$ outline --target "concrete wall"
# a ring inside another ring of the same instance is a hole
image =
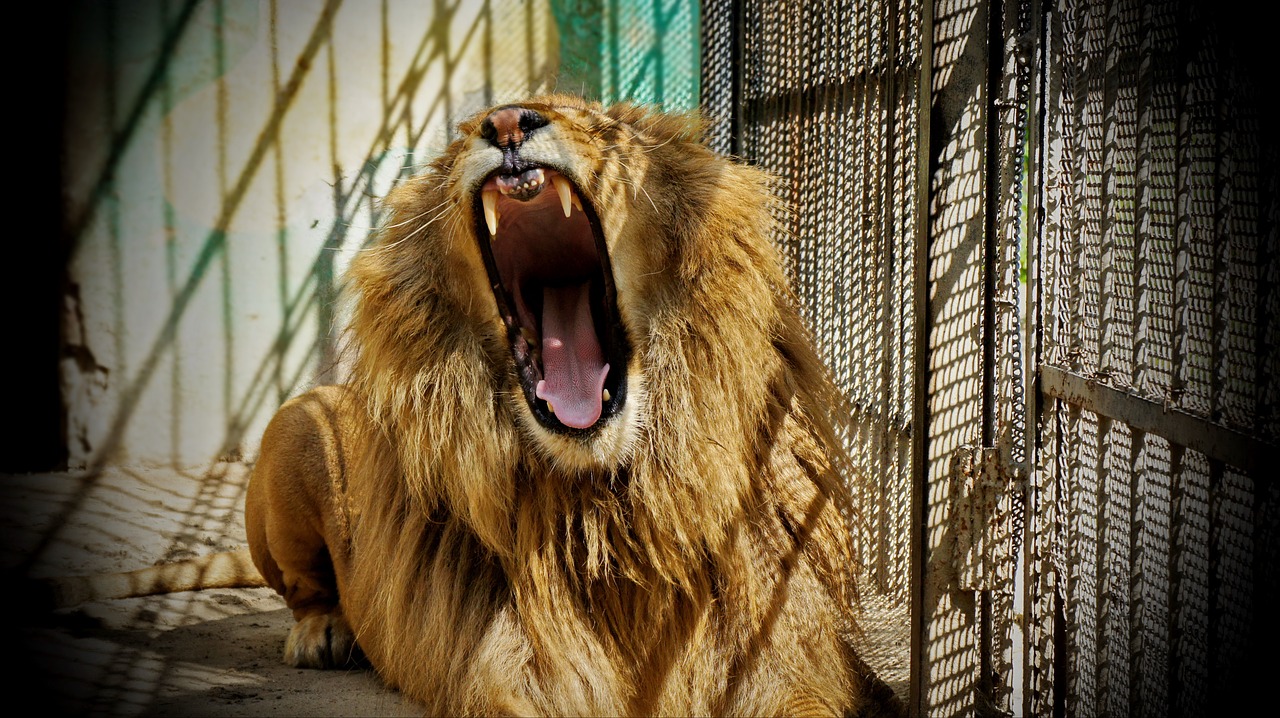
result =
[[[496,0],[473,2],[177,0],[168,2],[82,3],[71,13],[63,170],[64,218],[70,239],[62,316],[61,381],[71,467],[136,464],[197,467],[216,460],[252,459],[264,424],[281,402],[319,382],[340,379],[337,350],[342,321],[336,300],[341,274],[379,221],[375,199],[446,145],[457,121],[487,105],[549,90],[575,91],[608,101],[625,97],[683,108],[697,104],[697,3],[686,0],[634,3],[598,0]]]

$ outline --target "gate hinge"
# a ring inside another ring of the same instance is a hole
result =
[[[955,572],[959,588],[967,590],[993,590],[1000,584],[1003,564],[1012,558],[1013,544],[1011,510],[1018,485],[1018,471],[1003,450],[993,447],[963,446],[954,453],[951,461],[950,524],[952,528]]]

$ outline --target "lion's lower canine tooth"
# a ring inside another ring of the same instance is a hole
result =
[[[567,179],[560,175],[553,175],[552,182],[559,196],[563,211],[566,218],[571,216],[571,203],[576,205],[576,198],[573,197],[572,189]]]
[[[548,412],[554,414],[555,412],[553,405],[549,402],[547,402]]]
[[[499,217],[497,211],[498,192],[495,190],[484,190],[482,193],[482,201],[486,223],[492,238],[497,236]]]
[[[602,392],[602,401],[607,402],[611,399],[611,395],[608,389],[604,389]]]

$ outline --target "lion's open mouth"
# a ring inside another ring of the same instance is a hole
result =
[[[474,197],[476,229],[500,313],[505,324],[518,378],[534,416],[547,428],[564,432],[590,431],[619,410],[625,400],[624,375],[628,350],[617,309],[615,289],[601,224],[592,206],[565,175],[551,168],[525,166],[517,174],[491,174]]]

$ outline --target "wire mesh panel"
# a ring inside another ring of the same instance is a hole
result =
[[[718,121],[712,143],[774,173],[781,202],[776,240],[824,358],[851,404],[854,418],[845,441],[860,477],[853,483],[860,512],[854,519],[865,562],[864,604],[883,606],[889,615],[875,620],[895,624],[897,689],[905,691],[910,558],[915,337],[914,322],[919,93],[922,56],[920,3],[909,0],[779,2],[725,0],[703,3],[703,106]]]
[[[907,582],[910,423],[912,419],[913,236],[915,228],[917,87],[921,60],[918,4],[906,0],[885,2],[707,3],[704,9],[704,105],[719,116],[721,148],[735,152],[775,174],[783,204],[777,241],[825,358],[854,406],[857,421],[848,442],[863,474],[878,480],[862,498],[861,539],[871,548],[873,585],[881,592],[904,598]],[[736,82],[742,91],[739,107],[727,97]],[[729,136],[736,118],[741,124],[735,139]]]
[[[1262,458],[1278,444],[1277,392],[1280,357],[1277,344],[1276,151],[1260,130],[1258,74],[1239,35],[1247,19],[1210,3],[1060,0],[1045,14],[1042,139],[1041,224],[1038,237],[1040,433],[1030,496],[1027,575],[1028,631],[1025,711],[1036,714],[1099,715],[1199,715],[1227,710],[1255,688],[1260,657],[1276,625],[1263,605],[1275,586],[1277,488]]]

